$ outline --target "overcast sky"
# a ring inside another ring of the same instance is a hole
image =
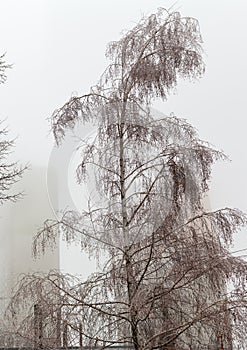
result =
[[[92,85],[96,83],[107,63],[104,55],[107,42],[120,39],[121,31],[133,27],[143,15],[149,15],[159,7],[168,8],[174,4],[174,9],[179,10],[183,16],[192,16],[199,20],[204,41],[206,71],[205,75],[200,81],[193,83],[183,82],[178,85],[176,93],[165,103],[157,102],[155,107],[166,114],[173,112],[179,117],[185,118],[197,128],[200,137],[222,150],[231,158],[232,162],[221,163],[214,167],[210,198],[212,207],[216,208],[228,206],[238,207],[247,213],[247,193],[246,182],[247,176],[246,151],[247,147],[246,126],[247,31],[247,0],[220,0],[216,1],[196,0],[167,1],[157,0],[127,0],[121,1],[103,0],[0,0],[0,53],[7,52],[6,57],[9,63],[13,63],[13,69],[9,71],[7,83],[0,87],[0,119],[6,118],[13,137],[18,136],[15,153],[16,158],[24,162],[29,161],[32,165],[47,166],[53,146],[53,141],[48,120],[54,109],[66,102],[73,92],[86,93]],[[237,239],[236,248],[247,247],[246,229]]]

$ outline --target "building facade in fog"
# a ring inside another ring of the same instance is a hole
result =
[[[8,303],[18,280],[22,274],[36,272],[46,272],[52,269],[59,269],[59,246],[53,251],[47,251],[45,255],[37,259],[33,259],[32,248],[33,237],[37,231],[43,224],[45,220],[54,218],[54,208],[50,205],[46,182],[46,169],[43,167],[35,167],[26,171],[23,177],[17,185],[17,191],[24,191],[24,197],[15,203],[6,203],[1,207],[0,224],[0,312],[2,312]],[[50,182],[54,180],[53,187],[53,199],[56,198],[56,183],[55,179],[50,178]]]

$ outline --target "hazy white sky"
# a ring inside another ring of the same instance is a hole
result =
[[[246,155],[247,143],[246,131],[247,127],[246,114],[247,42],[247,4],[245,0],[220,0],[216,1],[194,0],[167,1],[163,0],[126,0],[122,1],[104,0],[0,0],[0,53],[7,52],[7,61],[13,64],[13,69],[9,71],[7,83],[0,87],[0,119],[6,118],[13,137],[18,135],[15,153],[17,158],[24,162],[29,161],[32,165],[47,165],[53,146],[53,139],[49,132],[50,126],[46,119],[51,115],[54,109],[62,105],[75,90],[79,93],[87,92],[91,85],[95,84],[107,63],[104,55],[107,42],[120,38],[121,31],[133,27],[142,16],[155,12],[158,7],[168,8],[172,5],[185,16],[195,17],[199,20],[204,41],[206,72],[204,78],[194,83],[183,82],[179,85],[175,94],[165,103],[158,102],[155,107],[166,114],[173,112],[179,117],[185,118],[197,128],[201,137],[224,151],[233,162],[216,165],[214,169],[212,183],[211,202],[213,208],[228,206],[238,207],[247,213],[247,189],[246,185],[247,171]],[[237,247],[247,247],[246,229],[237,239]]]

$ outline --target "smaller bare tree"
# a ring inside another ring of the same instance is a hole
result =
[[[0,133],[0,201],[1,205],[4,201],[16,201],[21,195],[21,193],[12,193],[10,192],[13,186],[21,177],[26,167],[22,167],[16,162],[8,162],[7,159],[12,150],[14,146],[14,140],[8,140],[7,138],[8,130],[5,128],[1,128]],[[12,67],[5,62],[5,54],[0,56],[0,84],[3,84],[7,78],[6,74],[6,70]]]
[[[2,127],[0,130],[0,205],[2,205],[6,202],[10,201],[14,202],[22,197],[23,193],[18,191],[14,189],[14,185],[19,181],[27,167],[25,166],[20,166],[18,162],[9,162],[8,158],[12,152],[14,147],[14,140],[9,140],[7,134],[8,136],[8,131],[6,127]],[[3,84],[7,80],[6,71],[8,69],[12,67],[5,62],[5,56],[4,54],[0,56],[0,84]],[[5,343],[4,340],[5,338],[9,338],[9,331],[8,327],[5,327],[4,323],[0,320],[0,346]],[[0,310],[1,314],[4,310]],[[0,122],[1,127],[3,122]],[[1,294],[0,297],[1,300]]]

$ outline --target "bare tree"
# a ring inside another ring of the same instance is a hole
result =
[[[0,201],[1,205],[4,201],[16,201],[21,195],[21,193],[11,193],[12,186],[20,179],[24,171],[24,167],[20,167],[17,162],[8,163],[7,160],[8,155],[10,154],[14,145],[14,140],[10,140],[6,139],[8,131],[5,127],[0,130]],[[6,69],[11,68],[11,66],[5,62],[5,55],[0,55],[0,85],[6,81]]]
[[[14,145],[14,140],[7,140],[6,137],[9,131],[5,128],[0,129],[0,201],[1,205],[4,201],[16,201],[21,195],[21,193],[11,193],[10,191],[13,185],[20,179],[23,174],[25,167],[20,167],[17,162],[8,163],[7,160],[8,155],[10,154]],[[6,70],[12,67],[5,62],[5,54],[0,56],[0,84],[3,84],[7,78],[6,74]]]
[[[21,195],[21,193],[12,193],[10,192],[13,186],[21,177],[26,167],[22,167],[16,162],[8,163],[7,160],[8,155],[12,152],[12,148],[14,147],[14,140],[10,140],[6,139],[8,131],[5,127],[0,130],[0,201],[1,205],[4,201],[16,201]],[[3,84],[7,78],[6,73],[6,69],[13,67],[5,62],[5,54],[0,56],[0,84]]]
[[[73,97],[52,115],[52,126],[57,143],[61,142],[67,130],[73,128],[77,121],[91,121],[97,128],[96,138],[83,141],[81,162],[77,170],[78,182],[86,182],[89,175],[95,179],[95,192],[88,203],[88,209],[80,212],[66,211],[59,221],[47,221],[35,237],[33,251],[36,256],[55,244],[57,235],[62,234],[68,242],[79,241],[83,250],[96,256],[103,251],[108,258],[102,271],[94,274],[82,282],[70,276],[52,272],[48,275],[35,274],[23,278],[8,311],[25,309],[26,295],[43,310],[43,323],[48,325],[43,339],[46,348],[55,344],[49,341],[49,332],[52,328],[50,321],[55,325],[57,345],[61,340],[61,332],[64,327],[64,345],[74,344],[80,335],[84,345],[105,347],[114,345],[124,345],[140,349],[232,349],[232,338],[240,345],[246,345],[246,278],[247,266],[245,261],[230,254],[229,249],[234,232],[247,222],[245,215],[238,210],[226,208],[212,212],[206,211],[203,203],[214,161],[226,158],[223,154],[199,139],[194,128],[185,121],[174,116],[156,118],[149,107],[155,98],[166,99],[180,78],[196,79],[204,73],[199,25],[194,18],[181,17],[179,13],[160,9],[157,13],[143,19],[120,40],[109,44],[106,56],[112,61],[96,84],[87,95]],[[18,331],[23,337],[30,333],[35,338],[33,313],[31,309]]]
[[[8,131],[6,127],[2,127],[0,130],[0,205],[3,205],[4,203],[9,201],[14,202],[21,198],[23,193],[15,189],[14,186],[19,180],[22,176],[26,168],[24,165],[24,167],[20,166],[18,162],[12,162],[8,160],[9,157],[12,152],[14,145],[14,140],[9,140],[7,136],[8,135]],[[5,56],[4,54],[0,56],[0,84],[3,84],[7,78],[6,74],[6,70],[12,67],[5,62]],[[2,320],[0,320],[0,347],[3,342],[4,338],[9,336],[9,333],[6,328]],[[1,127],[3,122],[0,122]],[[0,294],[0,301],[2,297]],[[1,309],[1,314],[3,311]]]

